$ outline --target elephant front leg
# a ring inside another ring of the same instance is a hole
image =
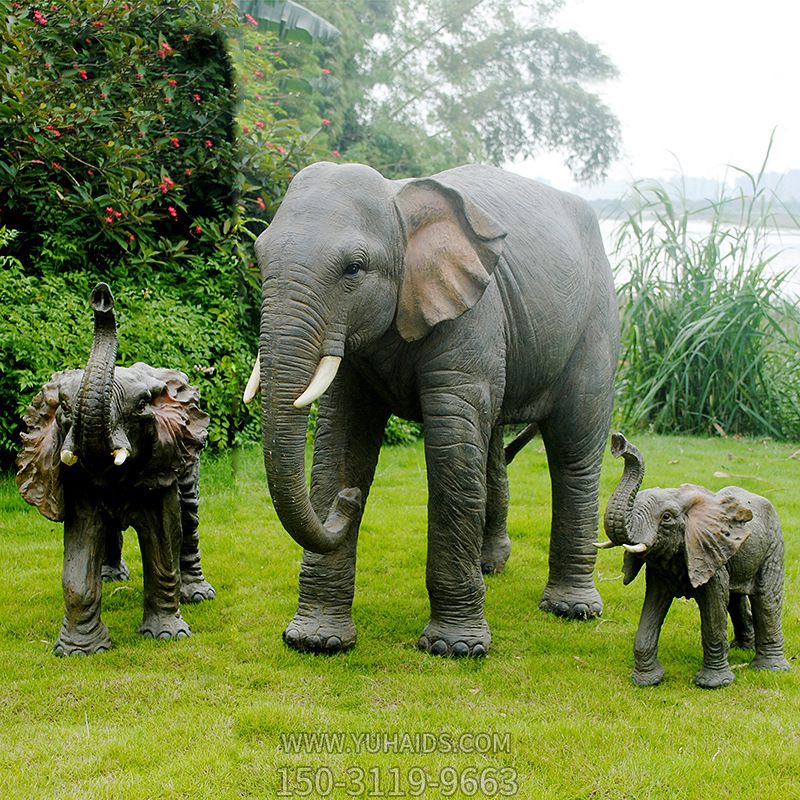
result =
[[[437,655],[462,656],[484,656],[489,649],[491,637],[484,613],[484,585],[481,570],[481,554],[486,513],[486,456],[490,433],[488,428],[482,431],[477,410],[455,400],[452,405],[468,417],[425,415],[425,442],[429,492],[428,509],[428,548],[426,580],[430,603],[430,619],[419,640],[419,648]]]
[[[659,684],[663,680],[664,670],[658,659],[658,642],[662,626],[672,602],[674,596],[661,579],[646,572],[646,591],[641,615],[634,643],[634,661],[635,667],[631,678],[639,686],[650,686]]]
[[[704,585],[697,591],[697,598],[701,619],[701,632],[703,651],[703,667],[695,678],[695,684],[702,688],[721,688],[733,682],[734,676],[728,662],[727,613],[729,594],[729,576],[725,570],[721,569]]]
[[[78,655],[88,655],[107,650],[112,646],[109,633],[100,616],[102,595],[101,569],[104,552],[106,534],[109,528],[99,509],[87,503],[82,502],[68,507],[64,528],[64,555],[62,581],[65,605],[65,613],[61,630],[55,644],[54,651],[57,656]]]
[[[180,598],[180,578],[179,563],[182,535],[180,508],[177,485],[162,490],[149,492],[139,499],[137,508],[133,516],[133,523],[138,535],[142,556],[144,579],[144,604],[143,621],[138,631],[147,638],[169,639],[188,637],[191,629],[181,616],[179,604]]]
[[[487,467],[487,494],[486,515],[481,554],[481,569],[484,574],[501,573],[510,554],[511,544],[507,529],[507,520],[509,496],[507,473],[503,442],[502,426],[498,425],[493,429],[489,447]]]
[[[357,486],[362,492],[362,513],[374,475],[384,428],[388,417],[388,410],[362,383],[349,365],[343,364],[335,383],[320,401],[315,439],[310,500],[316,513],[324,521],[340,489]],[[298,609],[283,633],[284,642],[294,650],[331,654],[354,647],[357,632],[351,615],[355,584],[356,555],[360,518],[360,514],[348,536],[336,550],[323,555],[304,550],[299,579]]]

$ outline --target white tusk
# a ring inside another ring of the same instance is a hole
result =
[[[76,455],[72,451],[68,450],[62,450],[60,456],[61,462],[67,466],[71,466],[75,464],[78,460]]]
[[[336,375],[342,360],[341,356],[324,356],[321,360],[313,377],[307,388],[300,397],[295,400],[293,405],[298,408],[302,408],[307,406],[320,397],[329,387],[333,381]]]
[[[644,543],[639,543],[635,545],[624,544],[622,545],[628,552],[635,553],[643,553],[648,549],[648,545]]]
[[[123,465],[130,454],[130,453],[127,449],[123,448],[119,448],[114,450],[112,454],[114,457],[114,465],[119,466]]]
[[[250,404],[260,389],[260,362],[258,354],[255,359],[255,363],[244,392],[243,401],[246,404]]]
[[[598,549],[605,549],[612,548],[618,546],[610,540],[602,542],[597,541],[593,542],[593,546]]]

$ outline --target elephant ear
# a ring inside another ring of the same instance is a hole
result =
[[[404,272],[400,287],[396,320],[398,331],[407,342],[422,339],[439,322],[455,319],[476,304],[488,285],[501,253],[506,234],[490,216],[456,190],[433,179],[423,179],[407,183],[399,192],[395,201],[402,220],[406,236]]]
[[[54,521],[62,521],[64,517],[64,497],[61,473],[60,453],[64,435],[58,420],[58,412],[62,390],[69,387],[76,388],[80,380],[81,370],[72,370],[54,374],[51,379],[34,398],[22,418],[26,429],[21,435],[23,446],[16,459],[17,472],[16,483],[24,500],[38,509],[43,516]]]
[[[747,524],[753,517],[753,511],[732,495],[692,494],[690,497],[687,508],[685,536],[687,564],[690,581],[694,588],[704,585],[738,550],[751,533]]]
[[[210,417],[199,408],[199,390],[189,384],[187,375],[177,370],[153,368],[139,362],[133,368],[146,372],[149,377],[148,384],[151,390],[150,408],[153,414],[155,425],[155,437],[153,442],[152,457],[147,469],[139,481],[139,485],[150,487],[170,485],[190,469],[199,456],[200,451],[206,443]]]

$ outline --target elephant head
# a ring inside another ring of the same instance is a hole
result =
[[[679,559],[679,570],[695,589],[706,583],[737,551],[750,534],[749,522],[754,514],[734,495],[723,492],[714,494],[699,486],[684,484],[677,488],[657,488],[638,491],[644,475],[644,462],[637,448],[626,440],[622,433],[612,435],[612,454],[625,460],[623,475],[607,506],[604,519],[605,529],[610,541],[597,546],[605,547],[622,545],[626,551],[623,570],[623,583],[630,584],[646,561],[654,561],[663,566]]]
[[[104,485],[119,481],[129,485],[148,487],[169,485],[195,460],[206,439],[209,417],[198,408],[199,392],[188,384],[187,376],[179,371],[153,368],[141,362],[129,368],[114,368],[117,345],[113,298],[107,284],[99,283],[90,295],[95,324],[91,354],[84,370],[71,370],[55,373],[28,407],[24,420],[27,430],[22,436],[23,448],[17,459],[17,483],[24,499],[37,507],[44,516],[55,521],[64,519],[63,470],[74,471],[80,478]]]
[[[277,514],[285,528],[304,549],[322,553],[338,548],[361,511],[360,489],[343,486],[323,523],[312,507],[306,486],[304,464],[308,405],[325,392],[333,382],[342,359],[383,337],[392,327],[407,343],[424,338],[437,324],[458,317],[474,305],[483,294],[499,258],[505,234],[487,214],[459,192],[433,179],[392,182],[366,166],[318,163],[301,171],[294,179],[270,227],[257,239],[256,250],[263,280],[260,355],[245,397],[253,397],[260,382],[262,390],[265,461],[270,491]]]

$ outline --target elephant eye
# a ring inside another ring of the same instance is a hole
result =
[[[344,275],[351,276],[356,275],[362,269],[362,265],[358,262],[354,261],[347,264],[344,269]]]
[[[665,523],[671,521],[673,517],[672,513],[670,511],[666,511],[662,514],[661,518],[661,522]]]
[[[148,402],[149,401],[147,397],[142,397],[138,402],[136,406],[136,412],[140,414],[145,412],[147,408]]]

